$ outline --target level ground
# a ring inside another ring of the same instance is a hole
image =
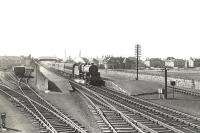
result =
[[[168,89],[168,99],[160,99],[158,95],[159,94],[155,94],[158,90],[158,88],[164,88],[164,86],[162,83],[149,81],[140,80],[138,81],[134,80],[130,80],[130,79],[125,77],[121,77],[118,75],[111,75],[108,73],[103,73],[102,76],[111,80],[114,82],[123,89],[129,94],[131,95],[135,95],[142,98],[152,102],[157,103],[161,105],[175,109],[179,111],[184,112],[191,115],[195,116],[200,117],[200,111],[199,113],[200,108],[199,103],[200,105],[200,97],[196,96],[192,96],[180,93],[175,93],[175,97],[173,100],[172,90],[170,89]]]

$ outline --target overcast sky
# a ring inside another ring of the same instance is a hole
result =
[[[173,56],[179,58],[184,58],[195,57],[200,58],[200,0],[195,0],[131,0],[60,0],[11,0],[0,0],[0,55],[26,55],[30,54],[35,57],[42,56],[55,56],[64,58],[66,48],[66,55],[77,56],[80,48],[82,51],[82,56],[88,56],[86,57],[107,55],[120,56],[134,56],[134,45],[138,43],[142,46],[142,57],[158,57],[163,58],[169,56]]]

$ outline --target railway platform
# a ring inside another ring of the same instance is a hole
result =
[[[51,72],[45,68],[41,66],[39,66],[39,67],[36,71],[35,78],[36,82],[36,86],[41,90],[47,91],[45,90],[50,90],[49,86],[50,87],[54,89],[54,90],[57,89],[57,91],[61,91],[63,93],[68,93],[73,90],[68,80]]]

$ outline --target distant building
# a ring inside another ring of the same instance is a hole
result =
[[[151,67],[150,62],[150,60],[148,59],[144,61],[145,66],[147,67]]]
[[[168,67],[174,68],[174,59],[172,60],[165,60],[165,66]]]
[[[194,68],[194,63],[195,59],[191,58],[185,62],[185,67],[188,68]]]
[[[184,68],[185,66],[185,64],[186,60],[182,59],[175,59],[174,62],[174,67],[179,68]]]
[[[20,65],[21,63],[21,58],[17,56],[0,56],[0,67],[7,67],[8,68],[13,66],[14,65]]]

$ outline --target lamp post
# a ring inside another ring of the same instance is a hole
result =
[[[137,44],[135,46],[135,55],[137,59],[136,66],[137,73],[136,80],[138,80],[138,70],[139,58],[141,55],[141,45]]]

